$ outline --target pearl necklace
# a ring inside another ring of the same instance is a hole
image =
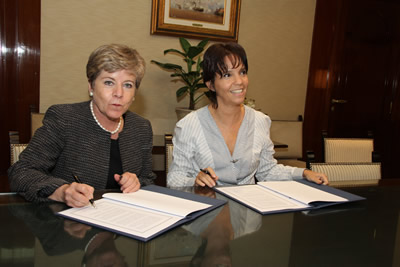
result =
[[[111,133],[111,135],[112,135],[118,132],[120,128],[122,122],[122,118],[121,116],[117,127],[114,131],[110,131],[106,129],[106,128],[102,126],[95,115],[95,114],[93,110],[93,101],[91,101],[90,104],[90,108],[92,115],[94,119],[98,125],[102,129],[107,132]]]

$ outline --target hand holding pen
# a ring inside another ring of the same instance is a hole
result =
[[[212,168],[209,167],[205,169],[200,169],[200,171],[197,176],[195,180],[195,185],[202,186],[202,187],[206,186],[210,187],[210,188],[215,186],[217,182],[218,178],[218,176],[217,176]]]
[[[73,176],[76,183],[81,184],[83,184],[79,178],[74,173]],[[92,207],[96,208],[93,198],[89,198],[89,201],[92,206]]]
[[[55,201],[62,202],[71,207],[82,207],[87,205],[91,199],[93,203],[93,196],[94,188],[89,185],[81,183],[79,177],[72,175],[76,182],[70,184],[66,183],[57,188],[48,198]]]

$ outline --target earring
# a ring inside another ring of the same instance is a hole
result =
[[[90,98],[91,97],[93,96],[93,92],[91,90],[89,93]]]

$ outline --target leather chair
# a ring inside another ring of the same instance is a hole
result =
[[[366,162],[370,163],[375,161],[376,155],[374,151],[374,143],[372,138],[324,138],[324,154],[324,162],[328,163],[337,162]]]
[[[280,164],[296,167],[302,168],[306,168],[306,161],[301,160],[303,151],[302,142],[303,120],[272,120],[270,131],[270,136],[273,141],[283,143],[289,146],[286,148],[275,148],[275,152],[274,157],[278,162]]]
[[[381,177],[381,163],[351,163],[345,162],[347,163],[311,163],[311,170],[317,172],[324,173],[328,176],[329,182],[331,186],[339,187],[356,186],[362,186],[377,185]]]
[[[27,147],[28,144],[10,144],[10,165],[12,165],[17,161],[19,160],[19,156],[23,150]]]
[[[19,160],[19,156],[22,151],[26,148],[28,144],[19,144],[18,132],[10,132],[10,164],[12,165],[17,161]],[[31,115],[31,137],[32,137],[37,129],[43,125],[42,121],[44,117],[44,113],[40,113],[32,112]],[[18,139],[18,140],[14,140],[14,139]]]
[[[322,138],[323,154],[323,162],[315,163],[315,154],[311,151],[307,151],[307,168],[317,172],[325,173],[328,177],[329,181],[332,186],[349,186],[353,185],[357,186],[364,185],[374,185],[378,184],[381,177],[381,166],[379,154],[374,151],[374,142],[373,138],[328,138],[326,132],[323,132]]]
[[[346,163],[363,162],[365,163],[380,162],[380,156],[378,152],[374,151],[374,141],[372,137],[366,138],[337,138],[327,137],[326,131],[323,131],[322,136],[322,163]],[[306,151],[307,161],[307,168],[309,168],[310,163],[316,162],[315,157],[314,151]]]
[[[43,125],[43,123],[42,122],[45,114],[43,113],[38,113],[32,112],[31,115],[31,137],[32,137],[37,129]]]

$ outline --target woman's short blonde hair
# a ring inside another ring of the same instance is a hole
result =
[[[129,46],[118,44],[110,44],[101,46],[94,50],[89,57],[88,62],[86,68],[87,76],[88,80],[93,87],[96,79],[103,70],[110,73],[113,73],[117,71],[124,70],[131,72],[135,77],[136,81],[135,82],[136,89],[138,89],[145,72],[145,62],[144,60],[135,49],[129,47]]]

